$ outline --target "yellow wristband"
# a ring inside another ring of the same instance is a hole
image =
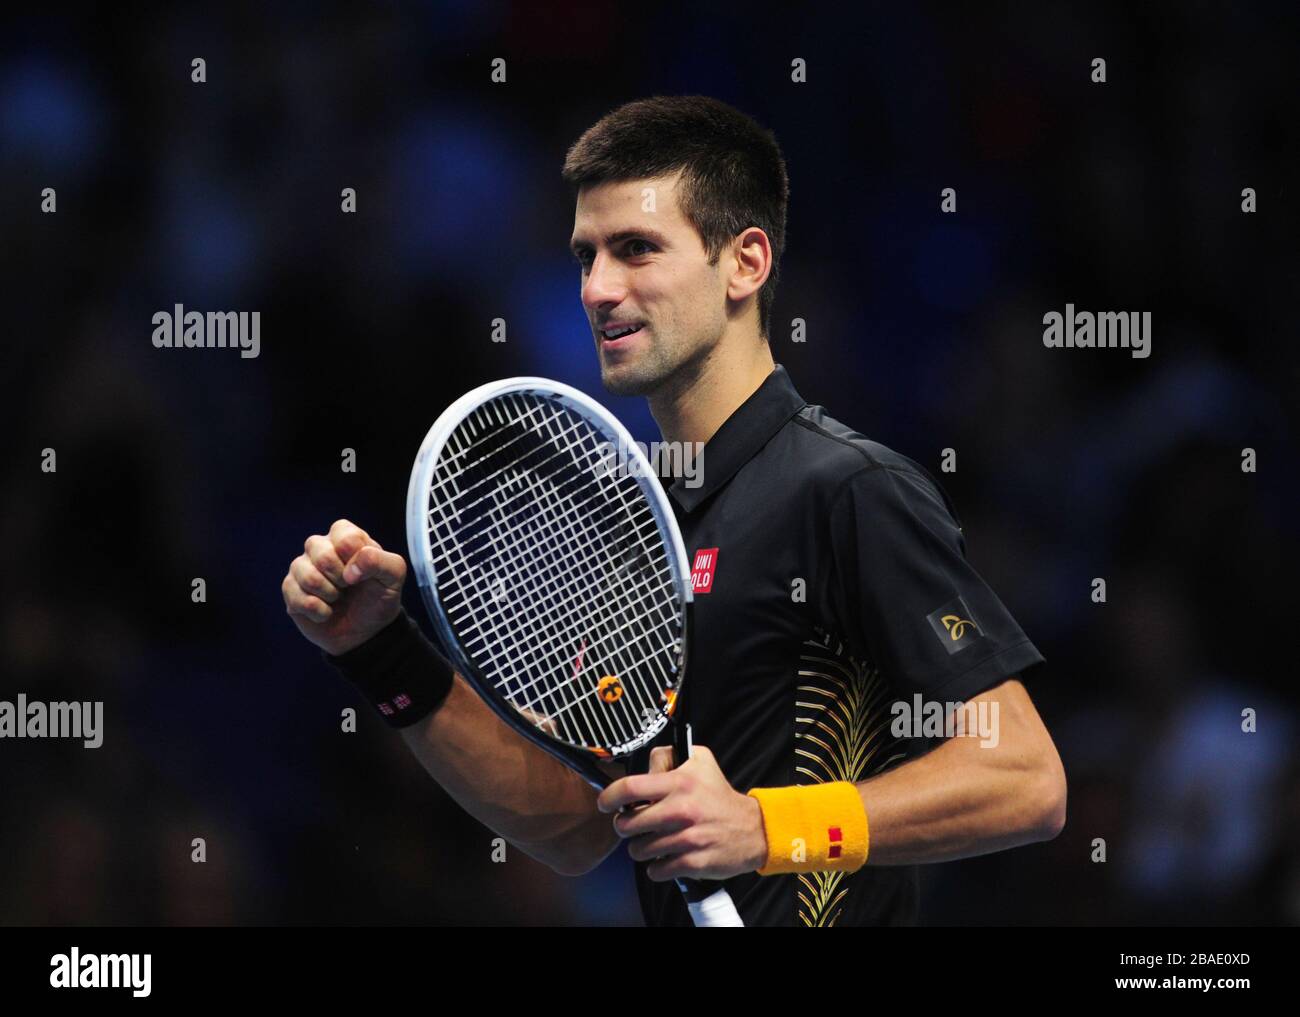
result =
[[[868,855],[869,837],[867,816],[857,789],[852,782],[840,781],[811,785],[751,789],[748,794],[758,800],[762,811],[768,846],[768,856],[758,875],[805,872],[854,871],[864,864]]]

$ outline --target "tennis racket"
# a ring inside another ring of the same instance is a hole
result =
[[[679,711],[688,656],[693,595],[686,553],[666,495],[630,434],[608,411],[578,390],[546,379],[527,377],[492,382],[455,401],[430,428],[413,466],[406,504],[409,554],[426,607],[449,659],[503,721],[601,790],[612,781],[597,763],[626,758],[655,739]],[[742,925],[731,898],[719,883],[678,882],[696,926]],[[675,759],[690,758],[690,727],[680,722],[674,728]]]

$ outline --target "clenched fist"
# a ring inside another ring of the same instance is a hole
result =
[[[307,639],[331,655],[340,655],[366,642],[395,619],[401,610],[401,592],[408,568],[401,555],[386,551],[363,530],[344,518],[332,524],[328,536],[312,535],[304,543],[304,553],[293,560],[281,586],[288,614]]]

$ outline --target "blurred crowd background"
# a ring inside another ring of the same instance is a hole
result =
[[[467,817],[300,637],[284,613],[279,582],[306,536],[345,516],[402,551],[407,471],[424,432],[451,399],[484,380],[535,372],[604,398],[643,441],[659,437],[642,401],[604,396],[567,246],[574,206],[558,175],[567,145],[609,108],[646,94],[706,93],[735,104],[775,131],[788,161],[793,196],[773,347],[804,397],[937,473],[942,449],[957,449],[958,472],[940,475],[965,525],[969,556],[1048,658],[1026,681],[1062,752],[1069,778],[1069,824],[1054,842],[922,870],[924,923],[1300,923],[1300,762],[1289,575],[1296,574],[1296,183],[1297,7],[1030,5],[979,14],[900,5],[781,8],[559,4],[173,5],[128,18],[115,6],[5,17],[0,35],[0,283],[10,324],[1,351],[5,453],[0,462],[0,699],[104,700],[105,743],[0,741],[0,924],[386,923],[639,924],[629,863],[619,854],[587,878],[563,879],[516,853],[494,865],[488,831]],[[262,311],[262,354],[153,348],[151,315],[173,307]],[[1153,354],[1043,348],[1043,313],[1078,309],[1152,311]],[[943,187],[957,189],[958,214],[938,213]],[[341,734],[340,712],[357,706],[360,731]],[[42,188],[57,189],[58,214],[40,214]],[[340,213],[343,187],[358,191],[358,214]],[[789,341],[791,318],[807,320],[808,342]],[[192,578],[207,579],[208,603],[191,603]],[[39,471],[44,447],[57,449],[57,474]],[[1108,602],[1091,602],[1092,578],[1107,578]],[[207,84],[190,83],[193,58],[207,60]],[[1106,84],[1089,81],[1093,57],[1107,60]],[[1242,188],[1257,190],[1258,213],[1242,214]],[[190,863],[194,837],[206,838],[207,864]],[[807,60],[807,84],[790,82],[793,58]],[[340,472],[343,448],[357,449],[357,473]],[[1240,470],[1244,447],[1257,449],[1258,473]],[[509,322],[507,343],[489,341],[496,317]],[[507,82],[490,82],[492,59],[506,60]],[[1256,710],[1258,731],[1241,733],[1244,708]],[[406,606],[424,621],[412,581]]]

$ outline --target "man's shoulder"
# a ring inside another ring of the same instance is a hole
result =
[[[925,484],[938,486],[925,468],[907,456],[880,442],[867,437],[834,417],[822,406],[809,404],[804,406],[789,422],[786,429],[789,441],[795,446],[800,465],[808,480],[824,491],[832,492],[841,488],[852,478],[866,479],[875,471],[889,471],[905,474]]]

